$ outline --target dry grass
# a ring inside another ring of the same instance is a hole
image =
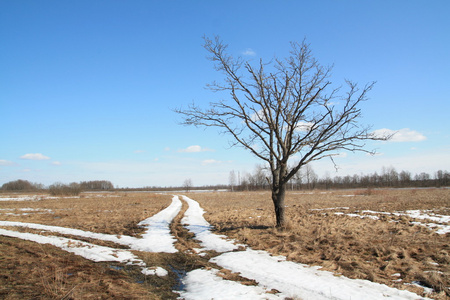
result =
[[[0,299],[7,299],[177,299],[178,295],[172,290],[180,288],[180,276],[194,269],[218,267],[208,262],[213,252],[201,257],[192,249],[200,247],[191,234],[179,223],[188,205],[183,202],[183,208],[171,226],[172,233],[177,239],[176,247],[180,252],[173,254],[132,251],[150,267],[159,266],[169,271],[169,277],[144,276],[137,267],[124,266],[116,263],[95,263],[49,245],[44,245],[0,236]],[[1,220],[27,222],[81,229],[96,232],[137,236],[144,230],[136,224],[165,208],[170,204],[172,196],[146,193],[123,193],[105,195],[86,194],[78,198],[66,198],[50,199],[45,197],[40,201],[14,201],[0,202],[0,216]],[[113,243],[85,238],[73,237],[100,245],[123,248]],[[26,228],[15,227],[6,229],[50,235],[54,233]],[[224,278],[239,280],[240,277],[222,268]],[[71,236],[56,234],[60,236]]]
[[[326,270],[352,278],[366,279],[402,289],[406,288],[420,294],[423,289],[403,284],[417,281],[438,291],[431,296],[436,299],[445,299],[449,296],[450,276],[450,235],[439,235],[424,227],[411,224],[412,219],[404,216],[387,216],[380,214],[380,220],[365,219],[333,214],[337,212],[350,213],[363,210],[390,212],[421,209],[429,209],[440,214],[450,215],[450,190],[435,189],[433,190],[369,190],[303,193],[299,192],[291,192],[287,194],[287,215],[289,220],[288,229],[281,231],[273,227],[275,222],[269,193],[218,193],[190,195],[209,212],[204,216],[221,233],[247,244],[253,248],[266,250],[275,255],[284,255],[290,260],[301,263],[320,266]],[[337,207],[341,209],[323,210]]]
[[[107,193],[95,194],[87,193],[77,197],[69,197],[55,198],[42,196],[44,200],[38,201],[0,201],[0,209],[9,209],[7,210],[0,210],[2,220],[27,222],[66,227],[102,233],[134,236],[143,231],[137,225],[139,222],[155,214],[169,205],[172,197],[169,195],[165,195],[145,193],[122,193],[112,194]],[[22,208],[26,208],[37,209],[34,211],[23,211]]]
[[[198,201],[207,212],[204,216],[221,234],[225,234],[256,249],[264,249],[276,255],[285,255],[291,261],[321,266],[326,270],[352,278],[361,278],[420,293],[422,288],[404,285],[417,280],[439,292],[430,296],[436,299],[446,299],[450,282],[450,256],[449,235],[438,235],[424,227],[411,224],[412,219],[404,216],[378,215],[381,220],[363,219],[335,214],[335,212],[352,213],[363,210],[389,212],[419,209],[430,209],[439,214],[450,215],[450,190],[440,189],[421,190],[362,190],[323,192],[288,192],[286,202],[289,227],[282,231],[276,229],[272,204],[269,192],[219,193],[193,193],[188,196]],[[215,253],[209,253],[204,257],[197,256],[192,249],[199,247],[192,235],[179,223],[186,208],[186,203],[170,228],[179,241],[175,245],[180,252],[175,254],[134,252],[150,266],[160,266],[169,271],[169,277],[145,276],[136,269],[121,266],[115,267],[107,263],[94,263],[54,247],[0,236],[0,298],[11,299],[35,298],[48,299],[104,299],[108,298],[135,299],[176,299],[177,295],[172,292],[183,273],[201,267],[218,268],[207,261]],[[16,201],[0,202],[0,219],[60,226],[111,234],[139,235],[142,231],[137,225],[140,221],[153,215],[170,204],[171,196],[146,193],[119,193],[115,194],[85,194],[78,198],[44,199],[40,201]],[[219,274],[224,278],[250,284],[255,283],[223,269]]]
[[[162,299],[157,294],[153,293],[143,285],[135,283],[126,273],[110,268],[108,264],[96,264],[70,253],[65,252],[55,247],[0,236],[0,269],[0,299],[104,299],[108,298],[123,299]]]
[[[0,236],[0,298],[5,299],[175,299],[176,295],[171,291],[175,280],[154,276],[144,276],[138,268],[118,265],[110,263],[95,263],[52,246],[39,244]],[[144,230],[137,225],[140,221],[153,215],[170,204],[172,196],[166,195],[134,193],[130,194],[85,194],[80,197],[64,198],[49,198],[43,195],[40,201],[0,201],[1,220],[27,222],[81,229],[100,233],[138,235]],[[170,255],[134,252],[150,266],[166,266],[171,259]],[[120,248],[120,246],[101,241],[95,241],[96,244]],[[11,230],[38,232],[37,230],[15,228]]]

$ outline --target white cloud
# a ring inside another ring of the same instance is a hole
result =
[[[303,132],[309,131],[314,124],[313,122],[299,122],[296,127],[295,130],[298,131],[305,131]]]
[[[347,152],[341,152],[336,155],[334,156],[337,157],[344,158],[348,156]]]
[[[9,161],[5,160],[0,160],[0,166],[9,166],[14,165],[14,162]]]
[[[207,160],[203,160],[201,164],[203,165],[218,164],[222,162],[220,161],[219,161],[212,159],[205,159]]]
[[[381,137],[393,134],[392,138],[388,141],[395,142],[417,142],[426,140],[426,137],[422,134],[416,131],[412,130],[408,128],[404,128],[399,130],[394,130],[383,128],[384,129],[380,129],[373,131],[373,134],[378,137]]]
[[[51,158],[39,153],[29,153],[31,154],[26,154],[20,157],[21,159],[34,160],[48,160]]]
[[[450,170],[450,152],[449,146],[428,151],[409,151],[400,153],[395,155],[388,152],[373,156],[362,155],[364,153],[354,154],[349,153],[348,157],[341,159],[336,157],[335,161],[339,168],[339,172],[334,175],[341,176],[357,174],[370,174],[376,172],[379,174],[383,166],[386,167],[392,166],[399,172],[403,170],[408,171],[414,174],[425,172],[432,174],[438,170]],[[312,163],[315,171],[319,174],[323,174],[327,171],[333,172],[333,165],[327,159],[318,161]]]
[[[250,48],[248,48],[243,52],[242,53],[243,55],[248,56],[255,56],[256,54],[256,52]]]
[[[204,148],[198,145],[194,145],[187,147],[188,148],[178,150],[178,152],[190,153],[201,152],[213,151],[212,149]]]
[[[143,150],[135,150],[134,153],[137,154],[144,153],[147,151]]]
[[[262,109],[258,111],[259,112],[253,113],[250,117],[250,119],[255,122],[260,121],[264,121],[265,119],[264,112]],[[242,121],[243,124],[246,122]]]
[[[52,164],[50,165],[60,166],[61,164],[62,163],[58,161],[54,161],[50,163]]]

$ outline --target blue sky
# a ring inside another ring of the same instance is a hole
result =
[[[23,179],[46,184],[90,180],[108,180],[121,187],[160,186],[180,185],[189,177],[195,185],[227,183],[230,171],[251,172],[259,161],[241,148],[229,148],[229,137],[211,129],[179,126],[180,117],[171,110],[194,101],[204,105],[217,99],[217,95],[205,89],[206,84],[221,77],[213,68],[202,45],[204,36],[220,35],[233,55],[251,59],[285,57],[290,49],[289,42],[307,39],[316,58],[324,65],[334,65],[333,82],[340,86],[347,78],[362,84],[372,81],[378,81],[369,95],[370,99],[361,106],[363,113],[362,123],[372,125],[374,130],[386,129],[400,132],[391,142],[370,142],[368,149],[377,149],[377,156],[349,153],[335,159],[340,168],[337,174],[330,160],[322,161],[312,165],[318,174],[340,175],[379,172],[383,166],[416,173],[450,169],[449,105],[450,85],[450,36],[449,1],[183,1],[16,1],[0,0],[0,185],[11,180]]]

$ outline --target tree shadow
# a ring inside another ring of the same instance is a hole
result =
[[[244,229],[263,230],[274,228],[274,226],[260,225],[243,225],[241,226],[233,226],[223,227],[219,230],[216,231],[219,232],[226,232],[236,230]]]

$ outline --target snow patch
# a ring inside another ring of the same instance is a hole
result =
[[[163,268],[159,267],[155,267],[157,268],[143,268],[141,272],[145,275],[156,275],[160,277],[164,277],[168,275],[168,271]]]
[[[194,233],[196,237],[201,243],[203,250],[213,250],[219,252],[225,252],[234,250],[238,249],[239,245],[235,245],[233,241],[226,240],[227,236],[214,234],[210,231],[211,225],[203,218],[204,210],[200,206],[198,202],[189,198],[185,196],[182,196],[183,200],[187,202],[189,206],[185,213],[184,217],[181,221],[183,225],[186,225],[186,227],[190,232]]]
[[[343,276],[338,277],[327,271],[320,271],[318,267],[313,267],[288,261],[285,256],[272,256],[264,251],[256,251],[248,248],[244,251],[227,252],[213,258],[209,261],[241,275],[246,278],[256,280],[259,284],[258,288],[262,287],[266,290],[276,289],[282,293],[277,295],[267,294],[261,294],[262,291],[249,290],[235,282],[229,282],[218,277],[215,270],[195,270],[188,273],[184,279],[185,291],[181,292],[181,296],[187,299],[274,299],[287,297],[318,300],[325,299],[380,299],[387,298],[391,300],[410,299],[424,299],[409,291],[400,290],[366,280],[350,279]],[[221,238],[209,231],[210,225],[202,216],[204,212],[195,200],[184,197],[182,199],[189,203],[189,208],[183,221],[190,230],[196,234],[196,238],[202,240],[202,244],[213,244]]]
[[[153,216],[140,222],[138,225],[147,227],[146,233],[142,234],[142,239],[139,244],[144,250],[141,251],[174,253],[178,251],[174,246],[175,239],[170,232],[170,225],[173,220],[181,210],[182,204],[178,197],[179,196],[173,196],[171,205]]]
[[[117,249],[93,244],[77,240],[53,236],[43,236],[38,234],[18,232],[2,229],[0,229],[0,235],[18,238],[43,244],[49,244],[60,248],[68,252],[70,252],[96,262],[105,261],[114,261],[124,263],[129,263],[139,265],[146,264],[128,250]]]
[[[265,286],[270,289],[274,288],[291,297],[299,297],[303,299],[340,299],[344,300],[351,299],[380,299],[389,298],[390,300],[405,299],[424,299],[411,292],[388,287],[388,286],[364,280],[356,279],[350,279],[343,276],[338,277],[327,271],[320,271],[317,267],[313,267],[288,261],[280,261],[278,257],[274,257],[264,251],[258,251],[247,249],[246,251],[232,252],[225,253],[211,259],[211,261],[223,267],[239,273],[244,277],[256,280],[261,285]]]
[[[184,279],[182,280],[185,285],[185,290],[180,292],[181,299],[190,300],[208,300],[212,299],[219,300],[242,299],[250,300],[273,299],[285,299],[285,295],[267,294],[267,288],[260,286],[246,286],[234,281],[226,280],[216,275],[219,270],[213,269],[209,270],[201,269],[197,269],[188,273]]]

